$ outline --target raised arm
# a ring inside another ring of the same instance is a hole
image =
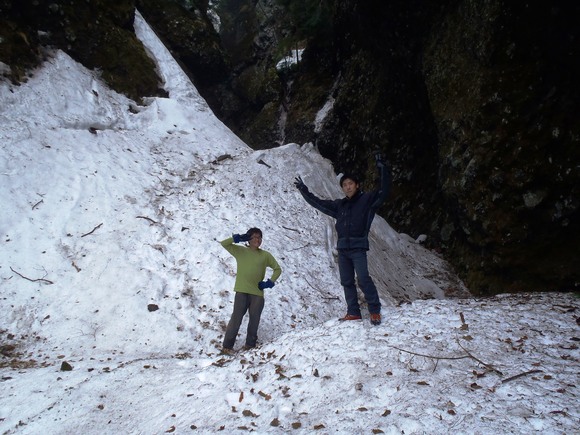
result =
[[[323,213],[335,218],[337,217],[337,211],[338,213],[337,205],[335,200],[324,200],[317,197],[309,191],[308,187],[304,184],[300,176],[297,176],[294,184],[308,204],[312,206],[317,209]]]
[[[377,153],[376,158],[376,163],[379,174],[380,180],[379,190],[377,192],[377,196],[375,200],[372,205],[373,208],[378,208],[387,198],[390,192],[392,180],[392,174],[390,164],[387,162],[383,161],[381,155]]]

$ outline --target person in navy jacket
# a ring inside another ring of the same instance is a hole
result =
[[[336,220],[335,226],[338,238],[337,242],[339,271],[347,305],[347,314],[338,320],[358,320],[362,319],[357,293],[355,274],[368,306],[371,323],[378,326],[381,322],[381,304],[376,287],[368,271],[367,252],[369,248],[368,233],[377,210],[386,199],[389,193],[391,182],[391,171],[389,165],[382,160],[381,155],[376,155],[376,162],[380,177],[380,189],[369,193],[361,191],[359,179],[354,175],[346,174],[341,177],[340,184],[345,195],[343,199],[329,200],[320,199],[311,193],[300,177],[296,177],[295,184],[307,203]]]

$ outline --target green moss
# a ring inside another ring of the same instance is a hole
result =
[[[133,23],[135,2],[131,0],[97,0],[89,2],[31,2],[20,7],[13,6],[4,10],[6,18],[0,23],[0,59],[11,67],[13,80],[18,81],[22,80],[26,71],[40,63],[41,42],[38,38],[38,30],[43,31],[45,36],[42,43],[61,49],[88,68],[101,70],[103,78],[113,89],[138,101],[143,97],[159,94],[158,86],[159,80],[154,62],[147,56],[144,48],[133,32]]]
[[[156,66],[153,60],[148,56],[139,40],[130,32],[117,28],[110,28],[99,35],[92,50],[81,53],[82,45],[78,44],[73,51],[74,56],[83,59],[84,63],[100,69],[104,80],[115,90],[139,102],[143,96],[159,95],[159,79],[156,72]]]
[[[263,106],[259,113],[252,119],[248,126],[241,135],[243,140],[245,136],[256,143],[255,149],[260,149],[273,148],[279,145],[277,139],[279,136],[278,132],[279,106],[276,102],[270,102]]]
[[[0,62],[4,63],[10,67],[10,71],[3,74],[16,84],[25,80],[26,72],[34,68],[40,64],[41,60],[38,39],[35,33],[26,27],[15,22],[0,18]]]

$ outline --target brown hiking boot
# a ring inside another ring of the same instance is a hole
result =
[[[370,318],[371,324],[376,325],[380,325],[381,323],[381,314],[379,313],[372,313],[374,314],[370,314]]]
[[[337,319],[340,321],[361,320],[361,316],[359,315],[346,314],[344,317]]]

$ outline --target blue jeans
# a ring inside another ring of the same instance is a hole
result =
[[[358,283],[364,295],[369,309],[369,313],[374,314],[380,313],[381,306],[380,301],[376,287],[368,271],[367,255],[367,251],[363,249],[338,249],[338,262],[341,284],[344,289],[345,298],[347,305],[347,314],[361,316],[360,307],[358,301],[357,290],[355,280],[355,271]]]
[[[245,346],[252,347],[256,346],[258,329],[263,308],[265,302],[264,297],[239,292],[235,292],[234,307],[232,315],[226,329],[223,345],[224,348],[232,349],[235,343],[239,329],[241,325],[244,316],[249,310],[249,318]]]

